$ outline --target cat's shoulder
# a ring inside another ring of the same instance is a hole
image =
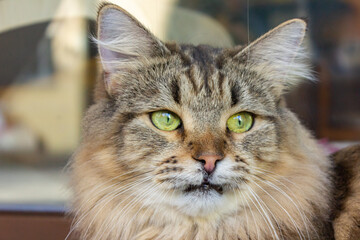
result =
[[[355,239],[360,239],[360,145],[356,145],[341,150],[332,155],[332,158],[334,163],[335,183],[334,187],[336,203],[334,213],[334,218],[333,223],[336,240]]]

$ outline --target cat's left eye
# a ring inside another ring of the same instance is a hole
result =
[[[156,127],[161,130],[166,131],[172,131],[177,129],[181,124],[181,119],[174,113],[170,111],[162,110],[160,111],[158,111],[151,113],[151,120],[155,127]]]
[[[231,131],[237,133],[242,133],[248,131],[253,125],[253,116],[251,113],[247,112],[241,112],[233,115],[227,120],[227,128]]]

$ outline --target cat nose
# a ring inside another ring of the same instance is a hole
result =
[[[214,171],[216,166],[216,162],[222,160],[223,158],[223,156],[219,154],[200,154],[194,159],[203,163],[203,164],[204,169],[209,175]]]

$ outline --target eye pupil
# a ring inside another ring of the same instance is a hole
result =
[[[237,116],[238,121],[238,125],[241,126],[242,125],[242,121],[241,116]]]

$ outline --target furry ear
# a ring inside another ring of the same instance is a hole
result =
[[[98,46],[100,57],[105,73],[110,74],[119,70],[135,66],[139,58],[146,58],[164,53],[167,50],[163,43],[154,36],[132,16],[123,9],[116,5],[112,4],[105,4],[99,9],[97,21],[98,26],[97,33],[97,39],[94,39]]]
[[[306,22],[300,19],[294,19],[285,22],[256,40],[236,55],[236,58],[240,58],[247,62],[251,68],[256,70],[266,78],[273,82],[275,88],[281,93],[292,86],[297,84],[300,79],[313,79],[310,69],[307,63],[307,55],[301,45],[305,36],[306,28]]]

